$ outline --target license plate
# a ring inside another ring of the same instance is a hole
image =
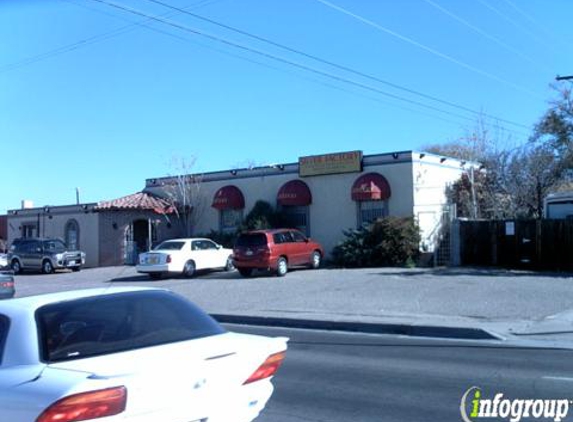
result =
[[[70,266],[76,265],[76,261],[74,260],[71,261],[70,262],[69,260],[68,265],[72,265]]]
[[[148,263],[153,265],[158,263],[159,261],[158,257],[154,256],[148,258]]]
[[[251,250],[247,250],[246,253],[247,256],[251,256],[253,255],[253,251]]]

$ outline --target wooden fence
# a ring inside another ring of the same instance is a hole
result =
[[[573,220],[512,220],[510,221],[460,221],[460,248],[461,264],[469,266],[494,266],[541,270],[566,271],[573,271]]]

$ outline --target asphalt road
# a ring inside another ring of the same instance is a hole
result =
[[[287,359],[274,381],[276,388],[274,395],[257,422],[358,422],[409,421],[432,422],[461,421],[460,408],[461,398],[468,389],[474,386],[481,388],[483,398],[493,398],[496,393],[503,393],[505,398],[534,399],[573,399],[573,386],[572,351],[524,348],[517,348],[492,342],[451,341],[315,331],[278,329],[238,326],[227,326],[231,330],[268,335],[285,335],[291,338]],[[573,403],[569,415],[564,421],[573,420]],[[510,420],[490,418],[483,421]]]

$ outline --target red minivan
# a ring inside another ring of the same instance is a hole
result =
[[[296,229],[273,229],[271,230],[263,230],[251,231],[240,234],[233,250],[233,263],[242,276],[249,277],[254,269],[262,269],[275,271],[278,276],[284,276],[288,271],[289,267],[302,266],[308,266],[312,268],[319,268],[324,254],[322,246],[318,243],[308,238]]]

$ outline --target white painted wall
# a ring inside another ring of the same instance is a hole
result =
[[[439,232],[442,219],[442,214],[447,203],[446,188],[460,178],[465,169],[460,161],[455,159],[447,158],[442,162],[443,157],[433,155],[424,153],[413,153],[413,173],[414,213],[418,220],[421,229],[422,239],[422,243],[428,252],[433,251],[435,245],[433,237]]]

